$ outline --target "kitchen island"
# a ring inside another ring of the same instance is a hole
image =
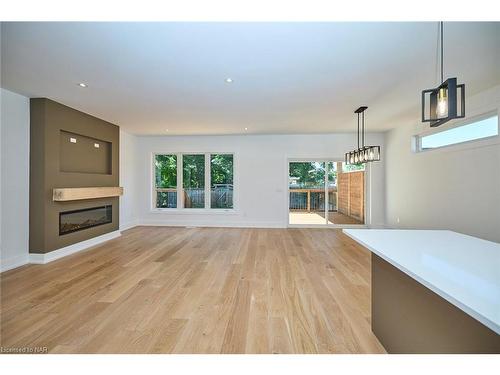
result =
[[[343,229],[345,234],[372,252],[372,330],[389,353],[500,353],[500,244],[445,230]]]

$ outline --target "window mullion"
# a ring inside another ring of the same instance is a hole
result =
[[[211,188],[210,190],[211,184],[211,174],[210,165],[211,167],[210,158],[210,153],[206,153],[205,156],[205,209],[210,209],[211,207]]]
[[[183,161],[181,152],[175,155],[177,155],[177,208],[179,208],[183,209],[184,207],[184,203],[183,184],[183,169],[182,165]]]
[[[153,189],[153,206],[156,210],[157,206],[157,195],[156,176],[156,154],[153,154],[152,167],[153,185],[152,183]]]
[[[325,220],[325,224],[328,225],[329,221],[329,206],[328,208],[329,202],[329,189],[328,185],[329,173],[329,162],[325,160],[325,172],[324,187],[325,197],[324,201],[325,207],[324,206]]]

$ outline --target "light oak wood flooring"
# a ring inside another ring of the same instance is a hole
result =
[[[1,347],[47,347],[50,353],[384,353],[384,349],[370,330],[370,257],[368,252],[336,229],[270,229],[137,227],[123,232],[122,236],[96,247],[45,265],[29,265],[1,274]]]

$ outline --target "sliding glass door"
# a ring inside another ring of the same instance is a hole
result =
[[[323,160],[319,161],[289,161],[288,190],[289,199],[288,216],[290,225],[318,226],[349,224],[349,225],[364,224],[365,198],[365,165],[347,166],[342,162]]]
[[[325,223],[325,173],[326,171],[325,162],[289,162],[289,224],[321,224]]]

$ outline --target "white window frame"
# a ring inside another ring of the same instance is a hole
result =
[[[498,110],[495,110],[471,117],[466,120],[461,121],[440,127],[429,129],[413,136],[412,141],[412,149],[414,153],[423,153],[434,152],[442,150],[450,150],[465,149],[486,146],[493,144],[500,143],[500,118]],[[428,136],[475,123],[496,116],[497,116],[497,128],[498,134],[496,135],[460,142],[433,148],[426,149],[422,148],[422,138]]]
[[[237,183],[237,160],[236,153],[224,151],[218,152],[174,152],[165,151],[161,152],[152,152],[150,161],[151,169],[150,182],[151,180],[151,195],[150,199],[151,205],[151,212],[164,213],[187,213],[200,214],[206,213],[215,214],[213,213],[224,214],[237,213],[237,207],[239,187]],[[211,158],[210,156],[217,154],[233,155],[233,208],[211,208]],[[205,155],[205,207],[203,208],[184,208],[183,180],[183,155]],[[176,155],[177,159],[177,208],[156,208],[156,180],[155,159],[156,155]]]

